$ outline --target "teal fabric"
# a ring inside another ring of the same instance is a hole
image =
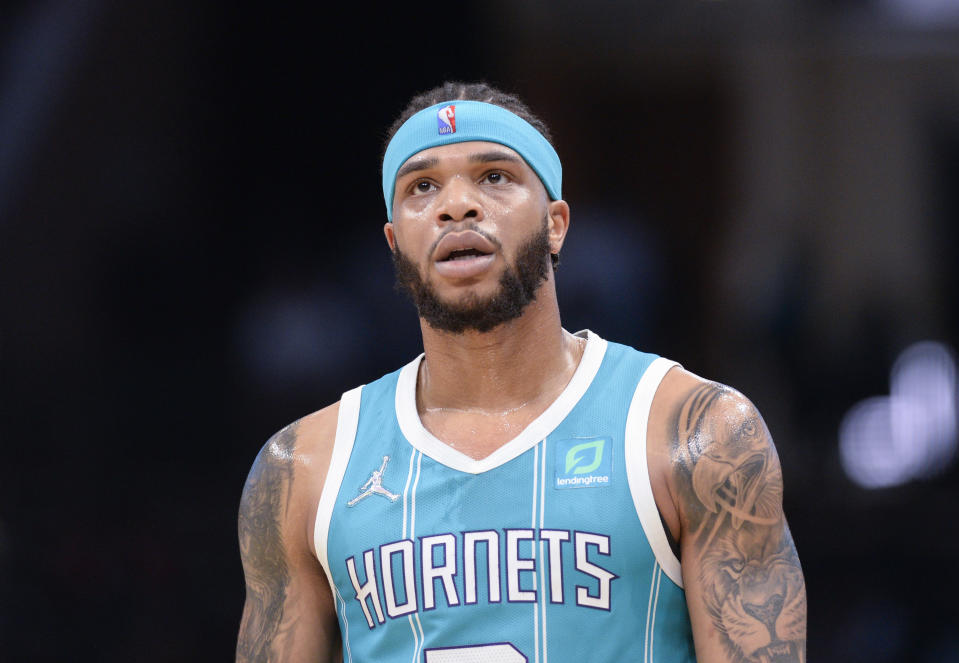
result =
[[[504,145],[516,151],[539,176],[552,200],[561,200],[562,168],[558,155],[550,143],[529,123],[504,108],[483,102],[454,100],[440,103],[416,113],[401,126],[389,144],[384,159],[382,175],[382,184],[388,219],[392,220],[392,212],[396,175],[403,164],[416,153],[436,146],[467,141],[487,141]],[[438,118],[440,110],[451,105],[455,106],[455,130]]]
[[[623,460],[625,421],[635,387],[655,357],[612,342],[589,388],[567,416],[547,437],[514,459],[478,475],[457,471],[416,450],[403,436],[396,417],[395,399],[398,371],[363,387],[357,435],[330,521],[328,559],[334,583],[345,662],[376,661],[380,663],[489,660],[542,662],[625,661],[688,663],[695,661],[685,593],[664,574],[647,540],[633,504]],[[557,480],[570,471],[571,458],[608,475],[608,482],[570,489]],[[394,501],[379,495],[347,507],[387,455],[381,486],[400,497]],[[428,554],[433,568],[452,564],[452,575],[424,580],[424,557]],[[359,600],[350,565],[360,586],[370,581],[366,570],[372,570],[375,591]],[[610,454],[591,456],[597,439],[607,440]],[[497,544],[498,572],[490,573],[490,546]],[[600,576],[614,574],[604,591]],[[553,583],[553,573],[562,574],[558,585]],[[467,550],[476,564],[467,566]]]

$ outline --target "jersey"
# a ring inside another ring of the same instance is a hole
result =
[[[343,395],[328,476],[319,501],[314,535],[316,551],[332,587],[343,644],[343,661],[390,663],[643,661],[683,662],[695,660],[679,562],[671,550],[653,497],[646,459],[646,426],[657,384],[675,363],[603,339],[589,331],[582,361],[562,394],[515,438],[482,460],[472,459],[434,437],[420,422],[416,407],[417,372],[422,355],[402,369]]]

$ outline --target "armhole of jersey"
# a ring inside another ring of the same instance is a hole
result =
[[[627,417],[625,436],[625,458],[627,477],[635,509],[656,559],[667,576],[679,587],[683,587],[681,564],[671,549],[654,497],[649,472],[647,456],[647,434],[649,415],[653,399],[660,383],[668,371],[679,364],[660,357],[654,360],[644,373],[634,393]]]
[[[362,387],[357,387],[343,394],[339,407],[337,425],[329,467],[317,508],[317,514],[314,530],[314,543],[317,557],[325,572],[331,588],[335,587],[328,562],[327,548],[329,528],[336,499],[353,449],[359,417]]]

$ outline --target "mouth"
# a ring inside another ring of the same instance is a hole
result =
[[[497,246],[493,241],[482,234],[472,230],[460,232],[449,233],[440,240],[434,250],[434,259],[435,263],[454,262],[488,257],[496,252]]]
[[[447,256],[440,259],[436,262],[449,262],[487,256],[491,254],[476,248],[466,248],[451,251]]]
[[[465,279],[470,280],[478,278],[492,267],[496,259],[497,246],[489,239],[474,231],[467,231],[458,233],[451,233],[442,238],[436,248],[434,257],[435,268],[440,276],[458,281]]]

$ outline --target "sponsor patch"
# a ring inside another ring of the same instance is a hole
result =
[[[612,439],[607,436],[597,438],[573,438],[557,442],[555,447],[554,478],[554,487],[558,489],[603,487],[610,484],[612,469]]]

